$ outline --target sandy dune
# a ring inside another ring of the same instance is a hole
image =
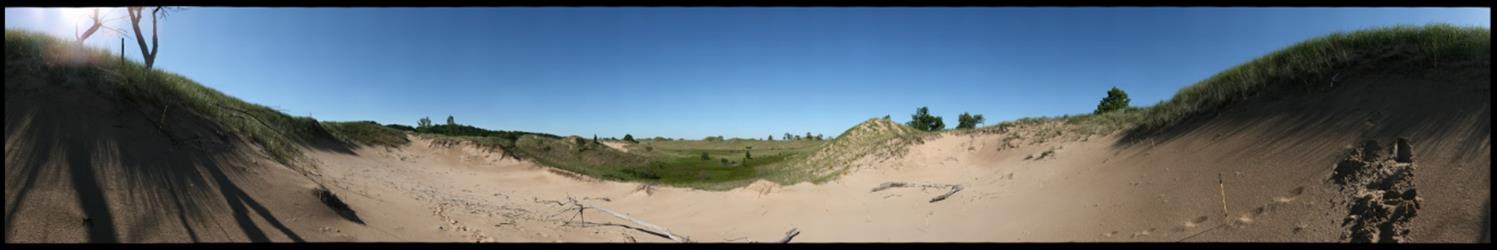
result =
[[[790,228],[799,228],[798,242],[903,241],[1057,241],[1344,241],[1342,220],[1352,213],[1346,204],[1352,198],[1330,179],[1337,163],[1365,139],[1391,146],[1395,137],[1409,137],[1417,161],[1413,183],[1423,202],[1406,235],[1415,242],[1474,242],[1484,238],[1489,178],[1489,109],[1417,98],[1390,100],[1369,97],[1384,92],[1428,91],[1429,86],[1399,88],[1397,83],[1350,86],[1343,97],[1257,101],[1264,108],[1228,111],[1215,118],[1190,124],[1173,137],[1126,143],[1118,135],[1022,142],[1015,148],[1000,147],[1008,134],[939,135],[911,148],[902,158],[860,160],[858,170],[830,183],[782,186],[763,181],[733,191],[713,192],[661,187],[647,196],[636,184],[579,180],[537,166],[461,145],[453,148],[433,147],[421,139],[403,148],[364,148],[351,155],[321,151],[324,174],[348,200],[362,214],[371,214],[368,225],[342,228],[342,232],[385,231],[405,238],[366,233],[357,240],[474,241],[666,241],[655,236],[620,227],[562,225],[574,214],[562,212],[564,207],[537,201],[576,198],[624,212],[700,241],[773,241]],[[960,184],[966,188],[949,199],[932,203],[927,201],[946,190],[909,188],[869,192],[885,181]],[[1485,99],[1456,90],[1474,85],[1449,84],[1447,91],[1432,93],[1464,100]],[[582,215],[587,221],[629,224],[597,211]],[[1223,217],[1217,174],[1224,178],[1228,213]],[[1056,147],[1053,157],[1025,159]],[[1369,76],[1369,82],[1407,80]],[[1442,113],[1422,112],[1431,109],[1452,111]]]
[[[663,242],[667,239],[621,226],[583,225],[574,222],[632,224],[591,209],[578,218],[558,202],[572,198],[622,212],[701,242],[775,241],[791,228],[800,229],[795,242],[918,241],[922,242],[1213,241],[1346,241],[1348,215],[1376,216],[1357,220],[1408,230],[1403,236],[1415,242],[1474,242],[1490,235],[1490,78],[1484,74],[1408,79],[1390,75],[1350,76],[1342,89],[1309,97],[1286,93],[1283,98],[1259,98],[1148,138],[1130,138],[1125,134],[1045,137],[1013,136],[1030,128],[1018,128],[1008,133],[948,133],[931,136],[899,156],[869,156],[851,161],[854,170],[830,183],[782,185],[761,181],[736,190],[717,192],[594,180],[519,160],[471,144],[439,145],[417,136],[402,147],[307,147],[312,163],[303,168],[283,167],[252,146],[189,114],[148,107],[136,109],[108,95],[84,95],[86,90],[40,87],[6,81],[6,242],[438,241],[609,242]],[[1419,190],[1416,217],[1351,209],[1363,189],[1330,181],[1339,163],[1369,139],[1390,149],[1397,138],[1407,138],[1414,153],[1410,177],[1400,177],[1399,188]],[[899,188],[870,192],[887,181],[962,185],[964,189],[944,201],[930,202],[942,189]],[[326,186],[355,212],[344,215],[324,204],[313,190]],[[1223,176],[1228,211],[1223,215],[1217,176]]]

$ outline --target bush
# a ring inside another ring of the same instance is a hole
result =
[[[909,126],[922,131],[936,131],[944,129],[945,127],[942,117],[930,115],[927,107],[920,107],[915,114],[912,114],[912,119],[908,124]]]
[[[1107,96],[1102,99],[1098,105],[1095,114],[1100,114],[1123,109],[1128,107],[1130,99],[1124,91],[1113,86],[1107,93]]]
[[[632,143],[638,143],[631,134],[627,134],[623,137],[623,141],[629,142]]]
[[[979,124],[984,123],[984,119],[982,115],[971,115],[965,112],[959,115],[959,125],[955,128],[962,129],[968,129],[975,128]]]
[[[388,125],[384,125],[384,127],[402,131],[416,132],[416,128],[410,126],[398,124],[386,124]]]

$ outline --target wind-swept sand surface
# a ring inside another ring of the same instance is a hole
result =
[[[775,241],[791,228],[800,229],[795,242],[906,241],[1319,241],[1346,241],[1352,196],[1330,179],[1338,163],[1368,139],[1391,149],[1397,137],[1409,138],[1415,156],[1412,183],[1421,201],[1405,236],[1417,242],[1473,242],[1484,236],[1489,192],[1489,107],[1440,100],[1485,100],[1486,87],[1468,82],[1419,85],[1389,83],[1410,80],[1389,76],[1365,76],[1369,84],[1353,85],[1326,98],[1259,100],[1245,105],[1259,108],[1230,110],[1164,135],[1140,141],[1123,141],[1122,134],[1042,137],[1020,132],[1044,128],[1015,128],[1013,133],[953,133],[931,136],[900,157],[858,159],[856,170],[830,183],[782,186],[762,181],[733,191],[715,192],[655,186],[648,194],[637,184],[582,179],[466,145],[443,147],[414,136],[412,145],[398,148],[362,148],[354,155],[320,151],[323,175],[368,222],[367,226],[346,225],[342,232],[385,231],[391,234],[356,233],[355,240],[476,241],[668,241],[663,238],[623,227],[563,225],[568,221],[633,224],[590,209],[579,218],[556,202],[572,197],[597,206],[606,207],[667,228],[694,241]],[[889,181],[963,185],[963,190],[940,202],[928,201],[948,190],[935,188],[894,188],[871,193],[871,189]],[[1217,175],[1222,177],[1228,211],[1224,217]],[[1394,93],[1418,97],[1398,99],[1376,98]],[[1037,157],[1052,148],[1053,155]]]
[[[794,242],[849,242],[1286,241],[1338,242],[1347,241],[1473,242],[1490,240],[1490,75],[1484,71],[1453,75],[1349,74],[1333,90],[1310,93],[1269,93],[1190,120],[1156,134],[1077,134],[1062,121],[921,135],[919,141],[906,147],[874,141],[851,143],[874,150],[818,151],[871,153],[850,157],[815,155],[824,170],[850,170],[829,182],[780,185],[762,180],[731,191],[707,191],[598,180],[514,158],[470,143],[442,144],[415,135],[402,147],[354,146],[316,140],[303,146],[309,162],[288,166],[277,163],[260,148],[201,116],[167,104],[144,103],[69,82],[55,83],[7,74],[5,100],[5,242],[239,242],[248,241],[667,242],[666,238],[643,231],[646,227],[596,210],[570,211],[572,201],[613,210],[700,242],[778,241],[795,228]],[[952,189],[904,187],[873,191],[887,182],[960,186],[961,190],[942,200],[931,201]]]

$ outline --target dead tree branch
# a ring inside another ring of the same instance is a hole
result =
[[[586,209],[592,209],[604,212],[615,217],[629,221],[641,227],[635,227],[625,226],[626,228],[630,228],[646,232],[655,235],[663,237],[679,243],[684,243],[689,242],[689,238],[671,233],[667,228],[652,224],[630,216],[626,214],[602,207],[595,206],[583,203],[575,198],[568,197],[568,204],[574,207],[566,209],[569,210],[576,210],[580,216]],[[598,224],[608,225],[612,223],[594,223]],[[588,224],[585,220],[580,224]],[[611,224],[616,225],[624,226],[620,224]]]
[[[876,192],[891,188],[914,187],[923,188],[933,188],[950,189],[947,193],[937,196],[928,201],[931,203],[941,201],[964,189],[961,185],[951,184],[915,184],[903,182],[886,182],[874,188],[869,192]]]

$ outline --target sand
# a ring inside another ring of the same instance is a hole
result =
[[[793,242],[1163,242],[1194,241],[1345,242],[1350,230],[1341,223],[1354,212],[1349,204],[1357,198],[1331,180],[1335,166],[1365,140],[1391,145],[1396,138],[1408,138],[1414,154],[1412,182],[1401,188],[1417,189],[1421,200],[1417,215],[1402,224],[1409,242],[1477,242],[1490,235],[1490,78],[1457,77],[1436,82],[1388,76],[1351,76],[1344,88],[1316,97],[1261,98],[1180,126],[1160,136],[1134,142],[1120,133],[1061,139],[1023,138],[1012,147],[1004,146],[1009,134],[941,134],[909,147],[907,154],[856,159],[854,170],[829,183],[781,185],[762,180],[731,191],[707,191],[596,180],[510,158],[496,151],[467,144],[439,145],[413,135],[409,146],[305,149],[314,163],[303,169],[278,165],[246,142],[226,139],[182,146],[163,138],[147,118],[162,111],[115,109],[111,102],[69,97],[69,92],[19,94],[8,82],[6,96],[6,242],[95,242],[345,241],[368,242],[666,242],[670,240],[622,226],[583,225],[579,222],[633,224],[591,209],[580,215],[566,210],[568,198],[622,212],[698,242],[776,241],[793,227],[801,232]],[[187,116],[169,112],[172,126],[182,126],[172,138],[216,138],[219,130]],[[887,181],[963,185],[963,190],[939,202],[928,201],[945,189],[896,188],[874,192],[870,190]],[[333,192],[354,211],[351,219],[328,207],[312,192],[321,186]],[[1030,157],[1055,148],[1051,157]]]

